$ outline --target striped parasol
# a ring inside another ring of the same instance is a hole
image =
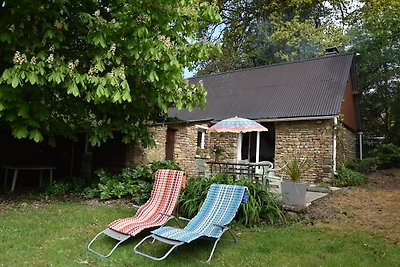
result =
[[[268,129],[255,121],[244,118],[239,117],[235,116],[237,117],[222,120],[214,125],[208,129],[209,131],[222,132],[238,133],[255,132],[268,131]]]

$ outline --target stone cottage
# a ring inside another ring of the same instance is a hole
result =
[[[360,125],[357,86],[355,76],[355,54],[338,54],[336,49],[331,49],[325,56],[299,61],[239,70],[188,79],[190,83],[202,82],[207,91],[207,100],[204,110],[197,109],[191,112],[171,109],[168,116],[178,118],[180,122],[160,124],[151,126],[157,144],[156,148],[144,150],[132,147],[132,153],[128,156],[130,165],[154,160],[175,159],[185,171],[192,175],[196,173],[195,157],[204,157],[210,161],[214,160],[215,150],[221,148],[221,161],[237,161],[236,149],[238,134],[208,133],[208,127],[221,120],[236,116],[255,120],[268,128],[269,132],[243,134],[241,141],[243,158],[253,162],[268,160],[280,167],[293,156],[308,157],[312,163],[307,180],[314,182],[330,179],[339,164],[356,157],[359,151]]]

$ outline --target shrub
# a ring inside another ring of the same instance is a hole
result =
[[[364,173],[375,172],[377,169],[379,164],[379,160],[377,158],[371,157],[370,157],[362,159],[358,164],[357,169],[360,172]]]
[[[53,183],[46,185],[44,194],[47,196],[57,197],[67,195],[65,194],[70,194],[79,193],[83,191],[86,185],[84,179],[80,179],[75,177],[76,178],[70,179],[65,178],[62,180],[55,180],[51,182]]]
[[[181,170],[180,168],[175,161],[171,160],[162,160],[160,161],[155,161],[150,163],[150,168],[152,173],[155,174],[158,169],[168,169],[177,170]]]
[[[371,150],[368,154],[369,157],[372,157],[378,159],[378,168],[383,169],[399,166],[400,160],[400,148],[397,146],[391,143],[387,144],[382,144],[378,145],[375,149]]]
[[[341,187],[350,186],[354,186],[362,184],[365,180],[365,176],[364,175],[360,173],[347,168],[343,166],[340,166],[337,173],[332,180],[333,181],[333,185]]]
[[[102,169],[100,169],[95,172],[99,179],[99,183],[85,189],[82,195],[87,198],[99,197],[104,200],[114,198],[119,198],[127,196],[131,196],[135,204],[141,204],[149,198],[153,186],[153,182],[155,174],[158,169],[179,169],[179,167],[174,161],[156,161],[158,162],[153,162],[148,166],[144,165],[140,165],[134,168],[128,168],[124,169],[118,174],[112,174]]]
[[[45,189],[45,194],[48,196],[61,196],[71,192],[72,190],[72,184],[68,182],[64,181],[53,181],[52,183],[48,185]]]
[[[361,160],[351,160],[346,162],[344,166],[347,168],[358,172],[365,173],[375,172],[377,169],[379,164],[379,160],[376,158],[372,157],[368,157]]]
[[[227,174],[217,174],[207,178],[201,177],[195,177],[188,179],[186,188],[181,193],[179,204],[179,209],[182,216],[190,218],[194,217],[197,213],[206,197],[209,188],[213,183],[234,184],[244,185],[248,187],[248,194],[247,203],[241,206],[236,217],[236,222],[248,226],[256,225],[263,220],[271,224],[276,224],[284,220],[284,216],[281,206],[278,201],[276,196],[269,192],[260,184],[254,182],[246,178],[242,178],[235,181]]]
[[[121,173],[113,175],[106,171],[102,169],[96,171],[96,174],[99,178],[99,182],[97,185],[99,195],[95,195],[103,199],[120,198],[124,196],[130,195],[136,200],[140,202],[141,199],[135,199],[141,195],[145,198],[149,196],[150,191],[149,193],[146,189],[150,187],[151,183],[151,175],[148,168],[143,166],[140,166],[134,169],[124,169]]]

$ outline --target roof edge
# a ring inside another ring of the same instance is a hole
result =
[[[252,70],[266,68],[283,65],[297,64],[298,63],[311,61],[318,60],[335,57],[347,56],[351,55],[355,56],[356,54],[353,52],[347,52],[349,53],[345,53],[330,55],[324,55],[317,57],[301,60],[292,61],[288,62],[283,62],[267,65],[258,66],[254,67],[250,67],[246,68],[233,70],[222,72],[208,74],[197,76],[191,77],[187,79],[189,81],[195,79],[200,79],[204,77],[213,76],[224,75],[239,72]]]
[[[332,119],[338,116],[336,115],[328,115],[324,116],[320,116],[304,117],[296,117],[280,118],[262,119],[257,119],[254,121],[261,122],[270,122],[289,121],[296,121],[313,120],[317,120]]]

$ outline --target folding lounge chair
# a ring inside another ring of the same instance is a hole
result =
[[[150,197],[146,203],[139,207],[135,215],[131,217],[116,220],[109,224],[107,228],[95,236],[88,245],[88,250],[104,258],[109,257],[120,244],[131,237],[136,235],[145,229],[162,226],[171,219],[175,219],[179,223],[174,216],[171,215],[179,198],[180,189],[185,186],[185,175],[183,171],[169,170],[158,170],[156,174],[152,191]],[[101,234],[108,236],[118,241],[118,242],[106,256],[94,250],[90,247],[92,244]]]
[[[224,233],[228,230],[236,243],[236,239],[227,225],[232,221],[238,209],[241,202],[246,202],[247,188],[243,186],[234,185],[212,184],[205,200],[197,215],[189,221],[185,228],[181,229],[169,226],[165,226],[152,231],[150,235],[141,240],[133,249],[136,253],[154,260],[164,260],[176,247],[190,242],[198,238],[210,238],[215,240],[212,250],[207,262],[211,260],[216,246]],[[139,246],[148,238],[153,238],[153,243],[156,239],[161,242],[166,243],[173,246],[162,257],[158,258],[150,255],[138,250]]]

